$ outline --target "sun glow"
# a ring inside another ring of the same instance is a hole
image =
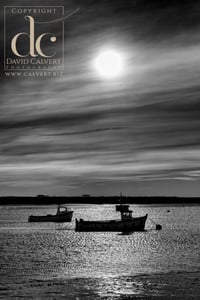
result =
[[[100,52],[98,56],[96,57],[95,62],[95,67],[97,71],[98,74],[103,78],[108,79],[112,79],[118,77],[122,74],[123,68],[123,62],[122,55],[118,52],[114,50],[105,50],[101,52]]]

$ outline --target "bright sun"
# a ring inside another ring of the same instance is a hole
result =
[[[123,65],[123,61],[122,57],[120,53],[114,50],[105,50],[101,52],[100,52],[98,56],[96,57],[95,62],[95,67],[99,75],[103,78],[108,79],[112,79],[117,77],[121,75],[122,73]]]

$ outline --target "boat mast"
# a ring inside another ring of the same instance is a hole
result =
[[[121,206],[123,201],[122,200],[122,192],[120,192],[120,202]]]

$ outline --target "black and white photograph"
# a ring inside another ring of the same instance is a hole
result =
[[[1,0],[0,7],[0,218],[0,299],[88,300],[175,299],[179,300],[200,299],[200,0],[5,0]]]

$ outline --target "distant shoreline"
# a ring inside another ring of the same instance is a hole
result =
[[[51,196],[39,195],[34,197],[28,197],[24,196],[22,197],[18,196],[0,197],[0,205],[40,205],[63,204],[67,203],[74,204],[120,204],[120,196],[99,196],[101,197],[95,196],[73,196],[75,197],[65,196],[60,197],[58,196]],[[200,204],[200,197],[135,197],[127,196],[129,197],[122,196],[122,203],[135,204],[178,204],[183,205]]]

